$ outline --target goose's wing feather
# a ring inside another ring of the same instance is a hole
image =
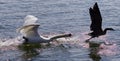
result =
[[[92,8],[89,9],[90,16],[91,18],[91,23],[92,21],[90,28],[91,31],[96,32],[101,32],[102,30],[102,19],[100,11],[97,3],[96,2],[94,6],[92,10]]]

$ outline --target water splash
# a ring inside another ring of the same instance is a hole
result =
[[[97,53],[98,55],[111,56],[115,55],[120,54],[119,50],[120,50],[119,46],[117,45],[115,41],[109,40],[107,37],[110,35],[102,35],[104,36],[99,36],[101,37],[91,39],[90,42],[95,43],[101,45],[99,46],[98,47],[99,51]],[[81,47],[82,46],[86,48],[90,48],[90,44],[88,43],[81,43]],[[87,39],[91,37],[84,35],[87,34],[88,34],[88,32],[84,32],[83,34],[82,32],[83,38],[81,39]]]
[[[100,49],[98,53],[98,54],[107,56],[111,56],[115,55],[120,54],[120,50],[119,52],[120,48],[117,46],[119,45],[117,45],[113,43],[113,44],[108,45],[102,44],[100,45]],[[107,41],[107,43],[108,43],[108,42]]]
[[[87,32],[83,32],[85,33],[81,33],[73,34],[73,37],[69,38],[61,38],[56,40],[52,42],[51,41],[51,46],[57,46],[63,44],[61,45],[65,48],[74,47],[76,48],[77,47],[81,47],[90,48],[89,43],[85,43],[85,40],[91,36],[86,35]],[[106,36],[105,35],[102,39],[102,37],[99,38],[101,39],[97,38],[91,40],[94,41],[98,43],[105,42],[107,44],[112,44],[110,45],[105,45],[104,43],[100,44],[99,49],[100,47],[98,54],[100,55],[104,55],[108,56],[115,55],[120,53],[119,50],[118,44],[117,46],[116,44],[111,42],[111,43],[105,40],[107,40]],[[0,45],[1,50],[3,48],[5,50],[7,50],[11,48],[11,49],[15,49],[14,48],[9,46],[17,46],[23,43],[23,41],[22,36],[18,36],[18,37],[11,39],[6,39],[2,40],[1,38]],[[49,37],[50,37],[57,34],[55,34],[54,32],[54,34],[46,35],[44,36]],[[4,48],[4,46],[7,46],[7,48]]]
[[[13,46],[15,46],[19,45],[23,43],[23,39],[20,37],[22,36],[18,36],[18,37],[11,39],[1,39],[0,43],[0,47],[7,46],[15,45]]]

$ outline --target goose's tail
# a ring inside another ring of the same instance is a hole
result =
[[[63,35],[58,35],[51,38],[50,39],[50,40],[54,40],[60,38],[67,37],[71,37],[73,35],[71,34],[61,34]]]

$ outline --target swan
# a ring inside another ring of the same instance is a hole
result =
[[[59,38],[68,37],[73,36],[69,33],[70,34],[62,34],[51,37],[46,38],[46,37],[43,36],[38,33],[38,29],[40,25],[35,22],[39,19],[38,18],[32,15],[28,15],[24,18],[25,22],[22,27],[19,28],[18,31],[19,32],[23,35],[24,43],[47,43]]]

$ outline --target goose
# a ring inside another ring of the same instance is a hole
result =
[[[58,35],[48,38],[47,38],[43,36],[38,33],[38,29],[40,25],[35,22],[39,19],[38,18],[32,15],[28,15],[24,18],[25,22],[24,25],[18,29],[18,33],[19,32],[23,35],[24,43],[48,43],[54,40],[60,38],[73,36],[69,33],[70,34],[62,34]]]
[[[106,34],[108,30],[110,30],[114,31],[114,29],[112,28],[105,28],[103,31],[102,26],[102,17],[98,6],[97,2],[96,2],[93,7],[92,9],[90,6],[89,12],[91,20],[92,24],[91,22],[90,29],[92,32],[87,35],[90,35],[92,37],[87,40],[88,41],[93,38],[96,37],[100,37],[98,36],[105,35]]]

